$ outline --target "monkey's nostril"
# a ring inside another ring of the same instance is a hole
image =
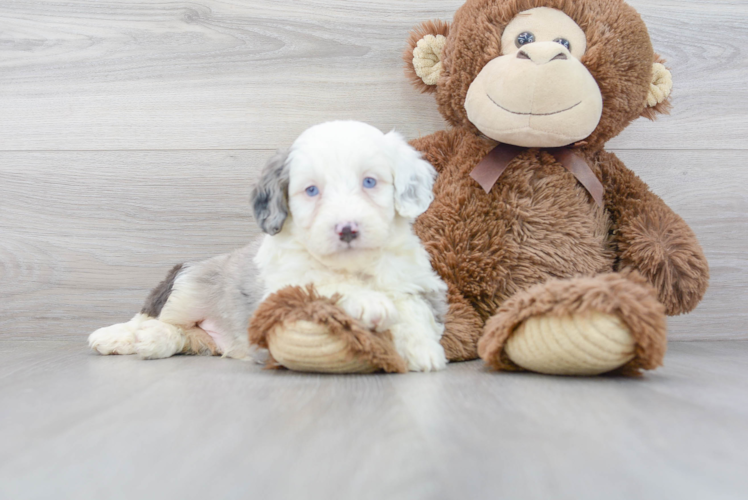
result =
[[[531,61],[538,65],[542,65],[555,60],[567,60],[568,58],[567,53],[563,52],[557,52],[551,57],[552,52],[548,53],[545,48],[537,47],[529,47],[528,50],[532,48],[538,50],[530,50],[529,52],[525,50],[519,50],[517,53],[517,58]]]

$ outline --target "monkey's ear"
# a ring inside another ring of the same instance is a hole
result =
[[[648,94],[646,100],[646,107],[642,115],[651,120],[655,119],[657,114],[668,114],[671,107],[669,98],[673,87],[672,73],[662,64],[665,62],[659,55],[655,54],[655,61],[653,65],[652,74]]]
[[[448,22],[437,20],[435,21],[426,21],[411,31],[407,47],[403,54],[403,58],[405,62],[406,74],[414,86],[423,93],[435,92],[437,82],[442,70],[442,52],[446,44],[450,26]]]

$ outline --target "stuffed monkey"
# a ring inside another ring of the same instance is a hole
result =
[[[450,310],[443,344],[451,360],[472,359],[478,354],[492,367],[501,370],[528,370],[553,374],[597,374],[615,371],[632,374],[661,365],[666,346],[665,316],[690,312],[704,296],[709,276],[707,261],[690,227],[603,145],[641,116],[649,118],[668,110],[673,78],[653,51],[647,29],[637,12],[621,0],[470,0],[456,13],[453,23],[426,22],[413,32],[405,56],[409,76],[420,91],[434,93],[440,112],[452,128],[412,142],[438,170],[434,204],[417,221],[416,231],[429,250],[435,269],[449,285]]]

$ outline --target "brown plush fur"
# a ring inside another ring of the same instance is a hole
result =
[[[614,273],[568,280],[552,280],[519,293],[503,303],[494,316],[487,322],[484,335],[479,344],[479,355],[497,370],[511,370],[518,371],[522,369],[511,361],[503,350],[504,345],[517,326],[532,316],[548,314],[561,316],[590,311],[596,311],[619,316],[625,322],[636,342],[635,358],[617,371],[631,375],[639,373],[643,369],[653,369],[661,365],[666,349],[666,324],[662,306],[657,300],[654,291],[641,276],[634,272],[621,274]]]
[[[250,322],[249,331],[250,344],[268,349],[268,338],[277,326],[284,324],[289,325],[297,321],[308,321],[326,325],[332,334],[346,340],[348,353],[351,359],[364,359],[386,372],[398,373],[407,372],[407,367],[404,361],[395,350],[390,332],[373,332],[363,327],[358,321],[351,318],[335,304],[339,297],[327,298],[320,296],[311,285],[304,288],[289,286],[269,296],[256,310]]]
[[[636,11],[620,0],[470,0],[455,14],[443,55],[444,68],[435,93],[440,112],[453,128],[411,142],[440,173],[434,186],[435,200],[426,213],[419,218],[414,228],[432,256],[434,268],[449,285],[450,310],[442,343],[450,360],[472,359],[478,355],[476,347],[481,328],[493,315],[480,345],[484,359],[494,368],[510,368],[500,349],[519,321],[542,311],[564,312],[592,307],[604,312],[614,311],[631,329],[637,341],[637,358],[623,369],[626,374],[656,367],[663,357],[665,337],[664,312],[675,314],[691,311],[704,295],[708,282],[708,264],[692,231],[674,212],[612,154],[602,150],[605,142],[619,134],[633,119],[668,110],[668,102],[646,111],[645,104],[655,56],[646,28]],[[468,88],[483,66],[501,53],[500,41],[504,26],[518,13],[541,5],[560,9],[577,22],[587,35],[588,49],[582,60],[597,81],[604,98],[604,111],[599,125],[576,152],[586,160],[605,188],[605,209],[599,208],[575,178],[542,149],[528,149],[516,157],[488,195],[468,174],[497,143],[484,137],[468,120],[463,106]],[[654,288],[660,305],[638,275],[627,270],[637,270]],[[412,51],[414,34],[405,52]],[[421,34],[435,24],[421,26]]]

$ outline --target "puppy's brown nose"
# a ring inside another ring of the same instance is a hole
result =
[[[336,231],[339,236],[339,240],[349,243],[358,237],[358,225],[354,222],[347,222],[336,225]]]

